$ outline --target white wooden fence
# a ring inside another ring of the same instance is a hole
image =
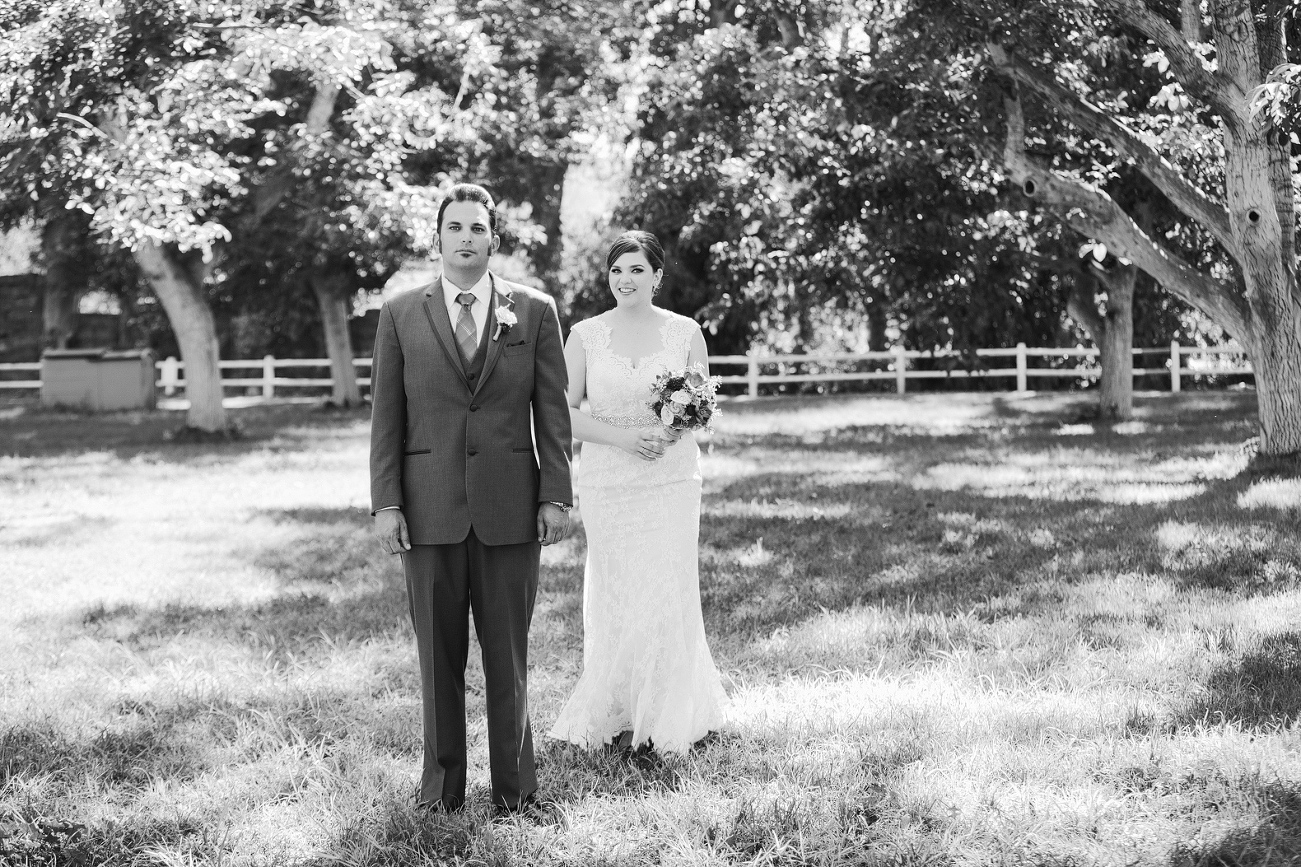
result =
[[[920,352],[897,347],[889,351],[868,353],[752,356],[710,356],[711,369],[726,385],[744,385],[750,396],[757,396],[762,386],[814,382],[894,381],[897,392],[905,393],[909,379],[1014,379],[1016,392],[1028,392],[1030,380],[1051,378],[1090,379],[1100,375],[1097,348],[1029,348],[1020,343],[1014,348],[977,349],[974,356],[991,361],[972,368],[954,366],[972,355],[951,351]],[[329,359],[278,359],[269,355],[261,359],[220,361],[221,370],[243,374],[222,378],[225,388],[241,388],[271,399],[281,390],[330,387]],[[1160,357],[1160,367],[1134,366],[1134,376],[1157,375],[1169,378],[1170,390],[1178,393],[1185,378],[1203,376],[1246,375],[1253,373],[1242,349],[1236,346],[1184,347],[1173,341],[1168,349],[1134,349],[1136,358]],[[40,363],[0,363],[0,390],[40,390]],[[183,362],[171,357],[157,362],[158,386],[168,396],[185,387]],[[362,388],[369,385],[370,358],[354,359]],[[314,370],[325,369],[327,376],[282,376],[281,372]],[[726,373],[742,367],[745,373]],[[1031,358],[1041,361],[1032,367]]]
[[[1102,373],[1096,362],[1099,352],[1096,348],[1030,348],[1021,342],[1014,348],[975,349],[977,359],[996,359],[990,366],[958,367],[943,362],[960,362],[972,354],[953,351],[909,351],[900,346],[888,351],[848,354],[752,356],[710,356],[711,373],[724,366],[746,366],[746,374],[719,377],[725,383],[745,383],[750,396],[757,396],[761,385],[777,383],[869,381],[893,380],[899,393],[906,392],[908,379],[1015,378],[1015,391],[1028,392],[1031,378],[1091,379]],[[1184,377],[1252,374],[1252,370],[1241,347],[1230,345],[1211,347],[1184,347],[1174,340],[1168,349],[1133,349],[1139,359],[1158,354],[1163,359],[1160,367],[1134,366],[1134,376],[1160,375],[1169,377],[1171,390],[1179,393]],[[811,366],[819,369],[798,373],[785,371],[767,375],[763,369],[773,366],[784,368]],[[1055,359],[1058,365],[1030,366],[1030,358]],[[845,370],[845,368],[875,365],[879,369]],[[927,362],[925,368],[917,366],[918,360]]]

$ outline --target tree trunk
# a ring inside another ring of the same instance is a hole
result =
[[[1106,281],[1107,295],[1104,317],[1105,327],[1099,347],[1102,368],[1100,388],[1100,413],[1104,419],[1125,420],[1132,418],[1133,412],[1133,301],[1137,270],[1134,266],[1121,266],[1121,270],[1111,279]]]
[[[563,254],[563,238],[561,218],[563,186],[569,165],[567,160],[556,160],[536,164],[533,174],[536,182],[532,197],[534,205],[533,218],[546,233],[546,242],[532,249],[530,257],[547,292],[559,296],[562,288],[559,284],[559,272]]]
[[[45,285],[43,301],[43,349],[68,349],[70,341],[76,330],[79,316],[78,310],[81,294],[74,285],[53,279],[48,272],[45,276]]]
[[[1131,265],[1118,265],[1115,274],[1104,274],[1094,269],[1083,277],[1068,302],[1068,313],[1086,328],[1098,349],[1101,369],[1099,404],[1100,417],[1109,420],[1128,420],[1133,414],[1133,302],[1137,268]],[[1107,292],[1103,314],[1098,313],[1091,288],[1095,279]]]
[[[206,432],[225,433],[229,427],[224,407],[219,360],[219,346],[214,317],[201,281],[180,260],[172,249],[156,244],[147,244],[136,250],[134,256],[144,275],[159,298],[176,337],[184,364],[185,392],[190,404],[187,416],[187,426]]]
[[[1208,5],[1218,68],[1210,68],[1188,42],[1193,30],[1194,3],[1179,3],[1187,29],[1182,32],[1141,0],[1096,0],[1099,6],[1149,39],[1164,52],[1171,72],[1188,93],[1203,102],[1220,120],[1224,137],[1224,202],[1213,202],[1129,129],[1073,94],[1052,77],[1018,61],[1000,46],[991,46],[991,57],[1013,82],[1004,98],[1008,124],[1003,160],[1013,180],[1031,197],[1043,202],[1080,233],[1104,241],[1111,251],[1134,262],[1165,288],[1199,309],[1243,344],[1251,357],[1257,385],[1262,454],[1301,454],[1301,293],[1296,274],[1296,198],[1290,166],[1291,145],[1287,138],[1251,116],[1250,95],[1265,79],[1261,68],[1286,56],[1286,31],[1282,25],[1286,4],[1255,4],[1238,0],[1210,0]],[[1103,192],[1058,174],[1025,151],[1025,121],[1016,83],[1030,87],[1081,128],[1104,141],[1132,162],[1176,207],[1210,233],[1226,250],[1238,268],[1225,276],[1210,273],[1150,237]]]
[[[352,284],[348,274],[339,271],[325,272],[318,271],[310,275],[309,282],[318,300],[333,380],[331,401],[335,406],[346,407],[358,406],[362,403],[353,360],[353,350],[347,325]]]
[[[1289,328],[1273,328],[1257,334],[1248,350],[1252,365],[1256,384],[1260,430],[1260,453],[1276,455],[1301,453],[1301,345]]]
[[[90,219],[79,211],[65,211],[54,216],[43,228],[41,243],[41,257],[45,267],[43,313],[43,347],[49,349],[66,349],[77,328],[79,301],[87,290],[90,263],[86,247]]]
[[[867,315],[868,327],[869,331],[868,338],[868,350],[874,352],[886,351],[888,348],[886,330],[888,323],[884,302],[874,301],[868,308]]]
[[[1285,138],[1254,121],[1247,106],[1247,96],[1261,80],[1261,54],[1282,54],[1283,32],[1253,18],[1250,7],[1219,0],[1211,4],[1218,58],[1223,74],[1240,89],[1239,114],[1225,125],[1225,192],[1249,312],[1250,338],[1246,341],[1255,373],[1261,434],[1260,451],[1270,455],[1301,453],[1301,301],[1296,280],[1294,193],[1290,171],[1280,172],[1278,166],[1291,154]]]

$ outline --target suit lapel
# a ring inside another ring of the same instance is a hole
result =
[[[477,386],[473,389],[473,394],[477,395],[491,374],[503,350],[506,339],[506,333],[501,333],[496,340],[491,339],[496,332],[496,307],[500,304],[509,308],[513,308],[514,300],[509,290],[499,288],[497,278],[490,273],[490,280],[492,288],[488,313],[487,330],[485,337],[489,341],[487,354],[482,372],[479,377]]]
[[[450,363],[454,369],[460,372],[463,381],[465,377],[465,372],[453,333],[450,319],[446,308],[442,280],[440,278],[425,289],[424,309],[432,329]]]

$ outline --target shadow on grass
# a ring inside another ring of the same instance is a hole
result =
[[[701,534],[712,550],[702,567],[702,598],[712,627],[735,633],[762,631],[856,605],[880,605],[922,613],[1041,614],[1058,604],[1068,586],[1100,573],[1165,573],[1184,585],[1267,592],[1271,587],[1261,576],[1269,563],[1301,563],[1301,547],[1276,538],[1268,557],[1243,549],[1240,540],[1267,519],[1245,514],[1224,515],[1222,506],[1241,486],[1231,482],[1214,484],[1207,492],[1180,504],[1123,505],[1093,501],[1038,500],[1019,496],[991,497],[967,491],[924,490],[893,483],[813,485],[798,476],[759,475],[725,489],[705,504]],[[1161,550],[1155,538],[1174,513],[1188,519],[1179,525],[1197,530],[1200,517],[1211,518],[1224,543],[1213,546],[1204,532],[1199,557]]]
[[[493,820],[487,808],[487,790],[472,790],[465,810],[452,815],[423,814],[397,802],[341,831],[327,853],[307,864],[361,863],[381,865],[435,862],[546,865],[625,865],[661,863],[664,855],[662,838],[638,832],[610,837],[598,855],[552,844],[556,834],[564,835],[575,817],[590,827],[593,818],[582,814],[594,808],[605,823],[618,822],[625,805],[644,803],[641,799],[678,792],[693,773],[689,759],[642,757],[583,750],[547,741],[539,755],[539,771],[547,776],[546,796],[549,806],[539,814],[522,819]],[[877,823],[899,808],[895,795],[876,781],[815,799],[739,797],[719,810],[702,810],[674,818],[679,835],[702,843],[705,850],[721,863],[772,864],[852,864],[867,867],[951,867],[956,863],[942,839],[914,838],[903,842],[877,829]],[[653,804],[626,815],[632,829],[655,821]],[[912,818],[933,831],[944,825],[944,816],[920,813]],[[712,744],[693,750],[694,757],[709,763]]]
[[[180,636],[210,638],[268,651],[278,657],[299,653],[324,643],[334,645],[409,633],[410,620],[405,579],[400,558],[382,553],[372,533],[370,515],[363,509],[333,508],[298,508],[258,512],[275,523],[292,525],[301,531],[292,542],[252,553],[252,564],[274,575],[282,593],[264,602],[219,607],[174,603],[153,609],[136,605],[96,606],[77,614],[77,625],[97,638],[118,641],[135,650],[160,647]],[[549,616],[581,625],[581,564],[552,564],[543,568],[544,590],[548,595]]]
[[[1292,631],[1265,637],[1257,648],[1233,663],[1217,669],[1208,679],[1204,693],[1175,716],[1175,725],[1186,726],[1204,723],[1209,725],[1240,724],[1245,728],[1276,730],[1288,727],[1301,718],[1301,632]]]
[[[145,786],[155,779],[189,780],[204,770],[204,764],[187,744],[187,739],[179,730],[200,708],[179,706],[162,712],[124,717],[120,723],[85,741],[75,741],[49,723],[33,723],[13,726],[0,733],[0,791],[10,779],[49,776],[68,784],[89,775],[109,785],[131,789]]]
[[[250,696],[177,697],[156,702],[123,701],[97,721],[98,732],[90,733],[62,730],[57,719],[13,724],[0,731],[0,809],[11,799],[8,789],[11,782],[33,783],[50,791],[76,790],[90,782],[100,789],[129,795],[161,783],[169,785],[194,780],[209,772],[225,772],[233,756],[241,763],[275,755],[293,755],[293,766],[282,765],[260,780],[262,797],[272,801],[297,798],[303,772],[300,763],[313,754],[325,755],[342,744],[363,742],[380,753],[414,763],[420,754],[417,705],[376,707],[368,700],[391,689],[382,674],[375,679],[361,679],[346,687],[291,691],[268,691]],[[416,689],[414,672],[402,686],[406,693]]]
[[[1270,783],[1257,791],[1261,820],[1253,826],[1234,829],[1218,839],[1192,844],[1182,844],[1176,847],[1169,857],[1170,867],[1271,867],[1301,863],[1301,792],[1279,783]]]
[[[355,821],[338,835],[330,853],[303,862],[302,867],[332,867],[339,864],[391,865],[441,863],[509,863],[509,858],[495,842],[491,834],[483,834],[478,821],[467,812],[450,816],[432,815],[392,802],[379,819],[367,817]]]
[[[943,438],[865,426],[837,429],[819,441],[798,443],[793,460],[809,466],[750,474],[706,496],[702,520],[702,598],[710,631],[744,638],[859,605],[883,606],[903,612],[974,615],[982,619],[1056,613],[1074,585],[1106,575],[1165,581],[1184,589],[1202,588],[1252,596],[1291,589],[1301,580],[1301,542],[1286,511],[1240,508],[1239,497],[1253,481],[1251,474],[1207,478],[1201,471],[1231,472],[1244,419],[1232,412],[1234,401],[1221,401],[1223,411],[1181,423],[1065,437],[1049,430],[967,431]],[[747,443],[721,440],[717,453],[744,457]],[[1117,480],[1104,499],[1082,484],[1105,490],[1109,481],[1089,477],[1111,472]],[[1015,474],[999,475],[1010,452],[1022,461]],[[1150,612],[1148,627],[1160,627],[1160,612]],[[1099,634],[1101,643],[1117,641],[1115,634]],[[852,474],[837,481],[838,467]]]
[[[1008,589],[1018,575],[1040,569],[1056,552],[1018,540],[1017,528],[1003,522],[1027,505],[1022,499],[978,503],[963,493],[918,490],[894,484],[815,486],[783,475],[755,477],[723,491],[718,498],[730,502],[729,514],[720,516],[707,503],[702,521],[702,536],[715,551],[702,568],[702,599],[711,627],[737,633],[761,632],[800,621],[815,614],[866,604],[882,604],[921,611],[967,610],[975,602]],[[1058,506],[1037,510],[1040,521],[1050,522],[1054,512],[1073,518],[1079,508]],[[791,509],[795,502],[817,502],[816,509]],[[962,518],[975,513],[982,517],[971,522]]]
[[[275,404],[228,410],[228,416],[241,432],[239,439],[218,443],[172,442],[169,437],[185,424],[185,412],[164,410],[119,412],[98,414],[50,410],[33,407],[12,418],[0,419],[0,456],[39,457],[110,451],[123,460],[143,456],[157,461],[186,463],[194,460],[236,456],[266,447],[269,441],[284,438],[291,449],[299,438],[297,430],[309,434],[369,421],[369,406],[349,410]]]
[[[1031,414],[1025,426],[935,438],[878,427],[845,428],[830,434],[810,450],[841,454],[881,452],[895,472],[895,481],[827,480],[827,474],[771,465],[707,498],[702,585],[711,631],[748,637],[859,604],[979,618],[1076,616],[1058,604],[1078,583],[1153,571],[1178,588],[1211,586],[1232,548],[1226,543],[1197,561],[1176,557],[1156,543],[1162,526],[1204,539],[1203,527],[1222,528],[1226,539],[1255,523],[1283,532],[1285,517],[1246,513],[1233,506],[1240,482],[1199,482],[1201,494],[1167,502],[1142,504],[994,495],[973,488],[927,489],[905,481],[943,462],[998,468],[1000,451],[1050,457],[1066,440]],[[179,636],[207,636],[296,656],[322,641],[360,641],[409,629],[400,566],[376,551],[362,511],[318,508],[260,513],[298,532],[291,543],[250,553],[250,560],[276,577],[282,597],[261,603],[223,607],[175,606],[155,611],[126,607],[88,611],[78,627],[140,647],[161,647]],[[814,850],[803,863],[952,864],[942,846],[947,820],[942,799],[931,806],[905,802],[895,794],[894,772],[925,755],[919,747],[861,755],[862,785],[818,789],[787,801],[768,799],[774,752],[757,750],[742,760],[727,754],[701,762],[738,781],[736,801],[700,819],[687,837],[706,840],[723,861],[793,864],[806,844]],[[490,823],[482,788],[465,816],[429,817],[402,803],[382,803],[344,832],[316,863],[406,864],[440,861],[549,864],[573,859],[573,850],[557,852],[552,828],[517,832]],[[111,736],[75,743],[37,725],[11,729],[0,747],[0,763],[12,776],[107,776],[129,786],[149,779],[192,776],[208,757],[178,752],[179,722],[156,722],[170,712],[122,707]],[[290,742],[289,729],[309,744],[361,737],[414,762],[418,721],[413,705],[395,722],[370,708],[348,709],[377,685],[368,669],[343,691],[315,691],[250,707],[178,709],[221,745],[254,728],[260,736],[252,751]],[[626,800],[636,812],[653,811],[657,796],[692,790],[693,769],[670,760],[641,765],[538,740],[548,793],[567,811],[615,816]],[[1296,852],[1297,796],[1281,790],[1257,827],[1177,852],[1176,865],[1263,864],[1262,851]],[[1262,727],[1296,719],[1296,699],[1253,706],[1234,678],[1264,685],[1296,673],[1270,664],[1298,647],[1291,633],[1212,679],[1223,713]],[[1204,454],[1238,436],[1233,421],[1229,426],[1084,434],[1070,443],[1085,450],[1118,452],[1127,466],[1141,466],[1155,454]],[[1100,647],[1126,640],[1122,629],[1167,628],[1155,610],[1078,615]],[[138,835],[104,840],[107,854],[144,851],[155,838],[192,852],[193,828],[141,826]],[[578,620],[581,589],[572,568],[552,587],[566,623]],[[942,637],[923,622],[913,630],[930,646],[941,646]],[[928,836],[899,835],[892,813]],[[247,446],[189,447],[191,456]],[[1248,557],[1242,563],[1241,584],[1258,562]],[[618,833],[620,818],[601,819],[607,830]],[[1019,419],[1012,402],[996,416]],[[644,862],[658,862],[665,852],[654,848]],[[665,836],[650,835],[650,846],[663,847]],[[295,416],[281,430],[305,424]]]
[[[547,778],[546,796],[558,803],[579,802],[594,794],[611,797],[632,797],[677,791],[681,788],[684,778],[684,760],[678,757],[663,757],[655,753],[635,753],[597,748],[590,750],[546,737],[538,745],[538,768]],[[699,748],[700,753],[708,750],[708,746]]]
[[[117,640],[134,649],[158,647],[182,635],[209,637],[284,654],[300,652],[312,645],[345,643],[389,635],[408,628],[409,618],[404,578],[398,559],[382,554],[371,535],[367,513],[358,509],[307,508],[263,512],[277,522],[297,524],[305,531],[286,546],[269,548],[253,555],[254,563],[274,574],[286,593],[264,602],[216,607],[172,603],[152,610],[132,605],[92,608],[80,615],[80,624],[95,637]]]
[[[172,820],[154,819],[138,819],[123,823],[108,823],[90,828],[75,822],[53,820],[30,806],[5,808],[0,805],[0,864],[27,867],[50,865],[139,864],[141,853],[151,853],[164,846],[182,863],[197,863],[215,856],[220,859],[228,850],[225,831],[202,827],[197,821],[182,817]]]

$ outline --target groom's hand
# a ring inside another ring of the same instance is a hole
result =
[[[392,508],[376,512],[374,519],[375,532],[385,553],[390,554],[396,554],[410,550],[410,544],[407,524],[401,509]]]
[[[550,545],[559,542],[569,533],[569,516],[566,511],[551,503],[542,503],[539,508],[537,518],[537,529],[539,542],[543,545]]]

